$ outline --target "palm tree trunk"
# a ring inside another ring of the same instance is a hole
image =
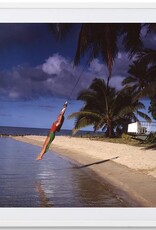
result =
[[[111,70],[109,70],[109,74],[107,80],[107,88],[108,90],[110,80],[111,78]]]
[[[115,136],[114,133],[113,126],[112,128],[112,123],[110,120],[107,125],[107,129],[106,134],[107,137],[111,138]]]
[[[112,136],[112,127],[110,122],[109,129],[109,138],[113,137]]]

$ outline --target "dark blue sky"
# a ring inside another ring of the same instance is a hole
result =
[[[68,92],[70,93],[75,84],[76,78],[81,72],[81,67],[76,68],[76,70],[73,69],[73,60],[76,48],[77,38],[79,28],[78,24],[65,39],[61,41],[57,41],[53,34],[50,30],[48,24],[35,24],[31,23],[27,24],[18,23],[14,24],[0,24],[0,50],[1,48],[0,57],[0,101],[1,105],[0,110],[0,125],[11,126],[38,127],[49,127],[59,112],[68,96]],[[68,116],[70,113],[78,109],[80,103],[74,100],[75,101],[70,101],[66,115]],[[68,120],[64,126],[64,128],[73,128],[73,121]],[[48,72],[51,64],[54,69],[54,73]],[[67,73],[69,77],[67,83],[65,77]],[[45,65],[45,71],[41,70]],[[60,67],[65,64],[66,68]],[[71,84],[71,77],[74,84]],[[60,75],[58,80],[56,75]],[[51,89],[51,85],[53,85],[53,89]]]
[[[63,104],[70,94],[80,74],[83,74],[78,85],[74,91],[67,110],[66,117],[73,112],[78,111],[82,105],[82,103],[75,100],[76,96],[80,90],[87,88],[95,77],[106,78],[108,73],[105,65],[98,59],[94,59],[87,68],[84,69],[84,63],[82,60],[80,65],[73,68],[73,60],[76,50],[79,29],[79,25],[73,25],[73,28],[65,39],[61,41],[57,41],[53,34],[50,30],[48,24],[39,23],[35,24],[31,23],[26,24],[18,23],[1,23],[0,26],[0,106],[0,126],[10,126],[33,127],[44,127],[48,128],[57,116]],[[120,88],[121,82],[126,75],[129,63],[126,53],[122,51],[118,55],[113,70],[113,75],[111,85]],[[68,129],[73,129],[74,120],[66,120],[64,123],[63,128]],[[152,46],[155,39],[152,37],[146,38],[146,44]]]
[[[34,23],[24,24],[21,23],[17,24],[9,24],[0,24],[0,30],[1,28],[0,37],[0,50],[1,48],[0,57],[0,69],[4,69],[13,67],[24,63],[28,63],[32,66],[35,66],[41,64],[50,56],[54,53],[59,53],[64,56],[73,59],[75,53],[77,37],[77,31],[73,30],[70,34],[70,40],[69,35],[64,39],[60,41],[62,42],[56,40],[49,28],[48,24],[32,24]],[[6,35],[3,34],[6,33]]]

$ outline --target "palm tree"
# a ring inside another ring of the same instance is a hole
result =
[[[144,105],[137,100],[133,100],[131,93],[128,94],[127,91],[123,90],[116,92],[115,88],[107,87],[105,81],[100,79],[95,78],[89,88],[89,89],[81,91],[77,99],[85,102],[81,110],[70,115],[69,118],[76,118],[75,123],[74,131],[78,130],[89,125],[92,125],[95,131],[101,129],[106,132],[106,136],[111,137],[115,136],[115,129],[120,127],[124,127],[129,123],[134,120],[134,121],[138,120],[135,112],[149,121],[150,119],[148,116],[140,111],[138,110],[144,108]]]
[[[88,53],[88,63],[94,59],[92,58],[100,57],[106,64],[108,68],[109,74],[108,73],[107,87],[109,86],[109,82],[111,77],[113,64],[117,54],[119,50],[119,39],[124,46],[126,51],[129,55],[130,59],[137,52],[142,48],[141,33],[142,27],[146,25],[139,23],[84,23],[80,24],[80,31],[78,37],[78,41],[77,48],[74,60],[75,65],[79,64],[81,57]],[[68,34],[70,27],[75,25],[67,23],[69,24],[54,23],[49,25],[51,29],[59,38],[64,35]],[[146,26],[148,29],[150,24]],[[151,27],[148,31],[152,31]]]
[[[108,77],[107,86],[109,85],[109,81],[111,76],[113,63],[115,58],[118,51],[117,43],[118,37],[118,24],[114,24],[110,23],[111,24],[105,23],[83,23],[81,27],[79,36],[78,41],[74,62],[76,65],[79,64],[81,58],[85,53],[89,52],[89,55],[88,62],[92,61],[93,59],[97,57],[101,57],[104,62],[107,65],[109,73]]]
[[[141,63],[136,62],[138,61],[133,61],[133,62],[129,67],[128,73],[129,75],[122,81],[122,85],[126,87],[124,88],[130,88],[134,90],[132,91],[138,92],[138,93],[142,91],[145,87],[147,87],[148,82],[147,75],[147,66]]]
[[[131,87],[134,91],[138,92],[138,97],[152,96],[156,94],[156,51],[154,50],[149,49],[145,49],[137,53],[136,58],[136,59],[131,66],[130,64],[129,71],[128,69],[129,76],[124,79],[122,83],[122,85],[126,87],[127,88]]]
[[[147,82],[146,86],[143,91],[142,94],[144,96],[152,97],[156,96],[156,50],[150,49],[143,49],[142,51],[138,52],[137,57],[137,62],[142,65],[146,66],[147,70],[146,76]]]
[[[148,70],[146,74],[146,78],[148,82],[144,88],[144,89],[141,94],[142,96],[146,96],[149,97],[150,101],[149,111],[154,119],[156,119],[156,50],[150,49],[145,49],[138,53],[137,58],[137,62],[141,64],[142,65],[146,66],[146,67]]]
[[[136,60],[130,67],[128,73],[131,75],[129,76],[123,80],[122,85],[124,85],[126,89],[130,89],[136,92],[137,92],[137,98],[149,97],[150,101],[150,105],[147,112],[151,113],[152,117],[156,120],[156,101],[155,103],[156,97],[156,50],[148,49],[143,49],[142,51],[138,52],[136,56]]]
[[[148,110],[151,114],[154,120],[155,119],[156,121],[156,95],[150,98],[151,101],[150,102],[149,110]]]

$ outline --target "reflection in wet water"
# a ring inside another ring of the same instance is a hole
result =
[[[75,167],[68,161],[51,152],[47,153],[42,161],[37,162],[35,159],[40,149],[39,147],[20,142],[7,138],[0,138],[0,144],[1,148],[0,153],[0,183],[1,187],[0,192],[0,207],[122,207],[127,205],[117,198],[114,193],[110,191],[106,185],[100,183],[92,178],[87,174],[85,169],[79,169]]]
[[[47,197],[44,191],[40,182],[37,182],[36,185],[36,192],[37,192],[39,196],[40,204],[39,206],[42,207],[53,207],[54,206]]]

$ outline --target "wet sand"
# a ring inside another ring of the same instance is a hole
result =
[[[88,172],[97,177],[101,182],[103,180],[109,184],[119,194],[121,198],[126,199],[134,206],[139,207],[156,207],[156,150],[145,150],[145,148],[139,147],[130,146],[125,144],[120,144],[91,140],[87,138],[80,138],[64,136],[57,136],[53,142],[50,148],[55,152],[63,157],[67,157],[68,159],[78,163],[78,167],[90,169]],[[22,137],[18,136],[19,137],[13,137],[17,140],[40,146],[44,143],[45,137],[41,136],[26,136]],[[34,154],[35,159],[39,153]]]

